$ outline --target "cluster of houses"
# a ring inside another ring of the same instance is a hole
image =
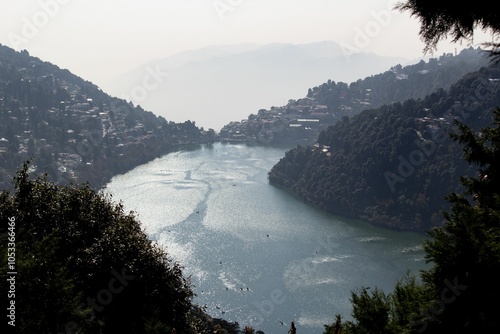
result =
[[[0,135],[0,158],[14,157],[17,162],[28,159],[32,156],[36,157],[35,162],[43,161],[45,171],[50,166],[49,170],[56,179],[77,180],[77,172],[83,165],[92,166],[96,158],[128,156],[136,157],[143,152],[147,155],[153,147],[159,151],[166,151],[166,146],[200,141],[203,132],[195,129],[194,126],[183,129],[181,124],[161,122],[154,116],[143,117],[133,106],[117,99],[107,99],[108,103],[94,101],[81,92],[77,86],[69,85],[63,87],[69,94],[69,98],[63,101],[59,105],[48,110],[37,110],[23,106],[14,112],[8,111],[0,116],[11,129],[12,133]],[[143,118],[149,121],[148,126],[143,125]],[[13,166],[0,166],[9,171]],[[162,130],[162,124],[169,128]]]
[[[276,107],[272,107],[268,110],[264,109],[259,110],[257,114],[252,114],[247,119],[237,122],[232,122],[223,127],[219,134],[220,141],[239,142],[246,142],[250,143],[266,141],[264,138],[282,138],[287,142],[309,142],[315,139],[320,131],[327,126],[333,124],[338,115],[329,111],[326,105],[322,105],[317,103],[314,98],[305,98],[298,101],[290,101],[286,106]]]

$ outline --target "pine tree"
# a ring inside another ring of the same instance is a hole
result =
[[[493,36],[500,34],[500,23],[498,11],[493,9],[490,2],[485,0],[480,0],[468,5],[457,6],[451,2],[442,0],[427,1],[415,0],[406,0],[397,4],[396,8],[402,11],[408,11],[412,16],[416,16],[420,21],[420,36],[425,45],[424,51],[432,51],[436,49],[438,42],[449,37],[455,42],[466,40],[467,41],[472,41],[474,36],[474,32],[480,29],[484,31],[489,30]],[[495,61],[500,61],[500,43],[497,42],[485,43],[485,45],[492,48],[491,55]]]
[[[461,181],[466,189],[463,194],[453,193],[447,198],[452,205],[451,212],[445,213],[446,225],[431,231],[431,239],[424,244],[427,261],[433,263],[433,267],[422,274],[423,281],[432,289],[434,297],[427,313],[421,320],[419,328],[430,332],[480,332],[487,333],[500,328],[499,314],[500,310],[498,302],[500,295],[498,284],[500,280],[500,143],[500,109],[495,109],[494,114],[494,126],[483,129],[477,133],[463,124],[458,123],[460,133],[453,136],[463,147],[465,160],[479,167],[479,177],[462,177]]]

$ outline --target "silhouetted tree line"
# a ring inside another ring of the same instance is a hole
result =
[[[429,269],[421,271],[419,276],[409,273],[396,283],[393,293],[386,293],[378,288],[372,289],[365,287],[351,292],[352,320],[343,321],[341,315],[337,314],[334,324],[324,326],[324,334],[365,334],[382,333],[386,334],[447,333],[496,333],[500,327],[498,298],[500,298],[500,291],[497,287],[500,276],[500,180],[499,176],[500,132],[500,107],[493,110],[493,125],[475,130],[457,121],[458,132],[452,135],[453,139],[461,145],[464,160],[476,170],[471,177],[460,177],[463,189],[460,193],[452,192],[445,198],[451,205],[449,210],[444,212],[445,224],[429,231],[430,238],[424,241],[425,259],[433,265]]]
[[[15,317],[6,319],[17,333],[173,333],[211,333],[218,328],[218,333],[240,334],[239,324],[209,317],[200,307],[192,303],[193,294],[191,281],[183,276],[182,267],[171,259],[166,250],[150,240],[133,212],[126,213],[121,203],[113,202],[111,195],[95,191],[87,184],[62,186],[29,173],[29,160],[17,171],[12,192],[0,191],[0,241],[4,261],[1,262],[0,289],[5,292],[3,299],[9,307],[14,300]],[[16,272],[14,288],[7,279],[12,277],[11,272]],[[8,256],[16,257],[14,262],[8,263]],[[14,295],[7,296],[10,290]]]

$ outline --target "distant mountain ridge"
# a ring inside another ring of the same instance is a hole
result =
[[[200,130],[193,122],[174,123],[105,93],[97,86],[74,75],[68,71],[29,55],[27,51],[17,52],[0,44],[0,189],[9,189],[13,173],[24,161],[33,157],[36,170],[39,174],[47,173],[49,179],[60,183],[77,182],[88,182],[95,187],[101,187],[113,176],[167,153],[175,145],[186,143],[195,143],[213,140],[213,134]]]
[[[359,53],[346,57],[339,44],[329,41],[304,44],[281,44],[257,45],[249,44],[207,47],[203,49],[188,51],[162,59],[158,59],[105,84],[106,91],[120,97],[128,96],[135,103],[162,116],[172,120],[185,119],[195,120],[201,126],[219,131],[224,125],[232,121],[242,119],[262,108],[266,108],[272,105],[282,105],[291,98],[303,97],[308,88],[332,78],[349,82],[383,71],[397,63],[405,62],[405,59],[384,57],[372,54]],[[148,68],[158,68],[169,74],[156,89],[148,90],[146,96],[130,96],[135,87],[141,84]]]

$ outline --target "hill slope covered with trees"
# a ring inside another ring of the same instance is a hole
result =
[[[188,121],[181,123],[170,122],[123,100],[109,96],[93,84],[80,78],[68,71],[29,55],[27,51],[17,52],[0,44],[0,190],[11,186],[10,182],[16,170],[25,160],[34,157],[33,166],[39,174],[48,173],[49,179],[60,183],[77,182],[89,182],[95,188],[103,186],[112,176],[126,171],[166,153],[178,144],[206,142],[213,139],[213,134],[196,127],[195,123]]]
[[[452,134],[452,138],[462,145],[464,160],[478,169],[472,177],[460,177],[465,192],[459,193],[453,192],[446,197],[452,208],[444,213],[445,225],[435,228],[429,233],[431,238],[425,241],[426,260],[433,264],[432,269],[421,272],[422,284],[417,284],[414,277],[407,277],[396,285],[393,293],[387,295],[378,289],[368,292],[368,288],[363,288],[358,292],[352,292],[353,314],[355,321],[343,323],[339,314],[332,325],[326,325],[324,334],[377,333],[496,333],[500,325],[498,317],[500,310],[498,304],[499,292],[496,288],[500,271],[500,195],[499,190],[500,110],[497,106],[492,112],[493,120],[492,125],[476,130],[457,120],[458,133]],[[451,35],[454,41],[472,38],[477,28],[489,29],[495,37],[500,31],[498,13],[492,10],[484,0],[471,7],[456,6],[448,2],[439,0],[431,2],[409,0],[398,4],[398,8],[419,18],[421,24],[420,35],[428,50],[434,48],[439,41]],[[500,62],[499,43],[491,42],[491,56],[494,62]]]
[[[291,150],[273,167],[268,176],[271,184],[283,187],[307,201],[334,213],[365,220],[375,224],[397,229],[423,231],[442,223],[441,211],[449,208],[443,198],[450,192],[460,190],[456,180],[463,175],[470,175],[469,166],[461,159],[460,148],[448,135],[456,131],[455,119],[478,131],[482,127],[491,124],[491,110],[500,104],[500,70],[498,65],[492,65],[466,75],[447,91],[439,90],[422,99],[411,99],[401,103],[390,104],[374,110],[368,110],[350,118],[345,118],[320,134],[316,144],[311,146],[299,146]]]

